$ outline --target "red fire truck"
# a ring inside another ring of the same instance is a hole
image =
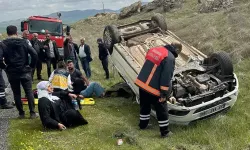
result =
[[[53,18],[40,16],[31,16],[26,20],[21,22],[21,31],[28,30],[30,34],[29,35],[29,39],[30,41],[32,37],[32,33],[38,33],[38,38],[40,41],[44,41],[45,39],[45,34],[48,33],[51,35],[51,40],[53,40],[56,42],[60,55],[62,55],[63,51],[63,46],[64,36],[65,38],[63,31],[64,33],[63,27],[62,20],[61,20],[57,18]],[[66,34],[69,34],[70,32],[70,27],[68,26],[66,26]]]

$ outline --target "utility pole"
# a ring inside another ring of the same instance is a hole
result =
[[[105,13],[105,9],[103,1],[102,0],[103,10],[104,14]]]

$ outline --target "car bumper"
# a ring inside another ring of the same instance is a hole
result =
[[[179,106],[171,104],[168,104],[169,113],[169,117],[170,123],[175,124],[180,124],[187,125],[191,122],[198,120],[204,119],[212,116],[229,109],[234,105],[237,99],[239,85],[237,77],[234,73],[235,83],[236,83],[235,88],[234,90],[224,95],[222,96],[224,97],[218,97],[210,101],[191,107]],[[155,111],[152,111],[152,114],[155,115]]]

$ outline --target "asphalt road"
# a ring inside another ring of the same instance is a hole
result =
[[[18,112],[17,112],[16,108],[14,108],[12,109],[6,110],[0,109],[0,150],[6,150],[8,147],[7,135],[9,124],[9,120],[12,118],[16,118],[18,116]],[[4,79],[6,82],[6,97],[9,102],[13,101],[13,94],[11,89],[9,85],[7,77],[4,71],[3,70],[3,75]]]

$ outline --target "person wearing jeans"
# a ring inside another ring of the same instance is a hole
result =
[[[80,96],[81,95],[85,98],[93,97],[94,96],[99,97],[103,97],[105,95],[105,91],[103,87],[101,85],[96,82],[91,82],[88,87],[84,90],[80,92]]]
[[[90,47],[86,44],[85,43],[85,39],[83,38],[80,40],[81,44],[79,47],[79,52],[78,52],[82,66],[87,78],[90,78],[91,76],[91,71],[89,63],[92,61]]]
[[[58,49],[55,41],[53,41],[50,39],[51,35],[50,34],[46,34],[46,41],[44,41],[44,46],[43,48],[45,49],[46,57],[47,70],[48,78],[50,77],[51,73],[51,66],[52,64],[54,71],[57,67],[57,63],[60,57]]]

